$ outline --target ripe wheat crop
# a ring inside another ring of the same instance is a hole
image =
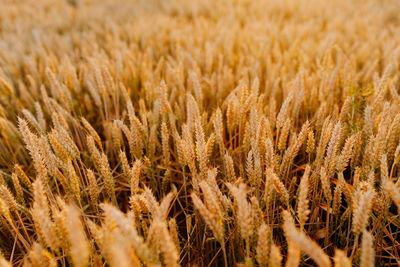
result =
[[[397,266],[400,262],[400,36],[400,2],[396,0],[192,0],[0,0],[0,266],[117,266],[324,266]]]

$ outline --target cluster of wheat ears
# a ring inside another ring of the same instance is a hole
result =
[[[328,1],[306,0],[79,0],[75,1],[49,0],[1,0],[0,12],[0,266],[238,266],[355,266],[396,265],[400,263],[400,144],[400,17],[400,3],[396,0],[336,0]]]

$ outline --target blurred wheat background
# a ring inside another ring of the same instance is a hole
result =
[[[398,266],[400,262],[400,216],[400,140],[400,2],[395,0],[202,0],[75,0],[0,0],[0,266],[274,266]]]

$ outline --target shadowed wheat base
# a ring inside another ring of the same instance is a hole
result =
[[[0,266],[221,266],[375,266],[399,264],[400,152],[400,61],[400,2],[393,0],[336,0],[330,1],[294,0],[132,0],[22,1],[0,0]]]

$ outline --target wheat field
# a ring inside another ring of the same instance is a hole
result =
[[[0,0],[0,266],[108,266],[112,267],[143,266],[324,266],[349,267],[396,266],[400,265],[400,15],[400,2],[395,0],[103,0]]]

